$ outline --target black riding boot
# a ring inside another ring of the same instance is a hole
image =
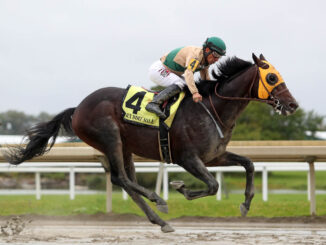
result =
[[[161,111],[160,106],[163,102],[169,99],[180,92],[182,92],[181,91],[180,87],[174,84],[173,84],[168,87],[167,87],[163,90],[157,95],[153,98],[152,102],[151,102],[146,106],[146,110],[150,112],[154,113],[163,119],[166,119],[166,115]]]

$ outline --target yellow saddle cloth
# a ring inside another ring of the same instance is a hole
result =
[[[144,89],[140,87],[134,86],[129,85],[126,90],[126,93],[122,102],[123,120],[133,124],[152,127],[159,128],[159,118],[156,114],[149,112],[145,109],[146,105],[153,100],[155,94]],[[168,117],[164,121],[165,126],[168,130],[172,124],[178,108],[181,102],[185,96],[185,92],[182,92],[171,100],[171,98],[164,111]]]

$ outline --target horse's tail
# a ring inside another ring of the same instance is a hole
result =
[[[40,156],[47,152],[52,148],[59,133],[60,128],[62,125],[66,132],[72,135],[74,134],[71,123],[72,121],[72,116],[76,108],[70,108],[65,110],[57,115],[51,120],[47,122],[40,123],[34,126],[27,131],[24,137],[28,138],[26,146],[21,146],[13,147],[9,148],[7,152],[4,153],[5,158],[9,163],[17,165],[21,163],[34,157]],[[50,139],[49,148],[47,146]]]

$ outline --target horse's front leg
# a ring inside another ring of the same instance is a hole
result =
[[[208,189],[195,191],[189,190],[184,185],[183,181],[172,181],[171,184],[174,189],[183,194],[186,198],[186,199],[191,200],[210,195],[215,195],[218,190],[218,183],[214,177],[207,169],[202,161],[196,156],[192,156],[184,159],[181,164],[178,164],[181,166],[195,177],[207,184]]]
[[[137,193],[142,195],[151,201],[156,203],[158,210],[164,213],[168,213],[168,207],[166,202],[158,195],[154,192],[147,189],[137,184],[137,180],[136,175],[135,168],[131,153],[124,150],[123,153],[125,168],[125,170],[130,180],[134,183],[131,187]]]
[[[240,209],[241,213],[242,216],[246,216],[246,215],[250,208],[251,202],[254,196],[254,166],[251,160],[245,157],[229,152],[225,152],[223,155],[216,159],[210,162],[205,164],[207,166],[231,166],[240,165],[244,167],[246,171],[246,181],[245,198],[245,202],[240,205]]]

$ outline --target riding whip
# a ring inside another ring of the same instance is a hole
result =
[[[204,104],[205,103],[203,103],[200,101],[197,102],[203,107],[210,117],[214,123],[216,127],[218,133],[221,139],[225,138],[224,137],[224,136],[221,129],[216,121],[210,112]]]

